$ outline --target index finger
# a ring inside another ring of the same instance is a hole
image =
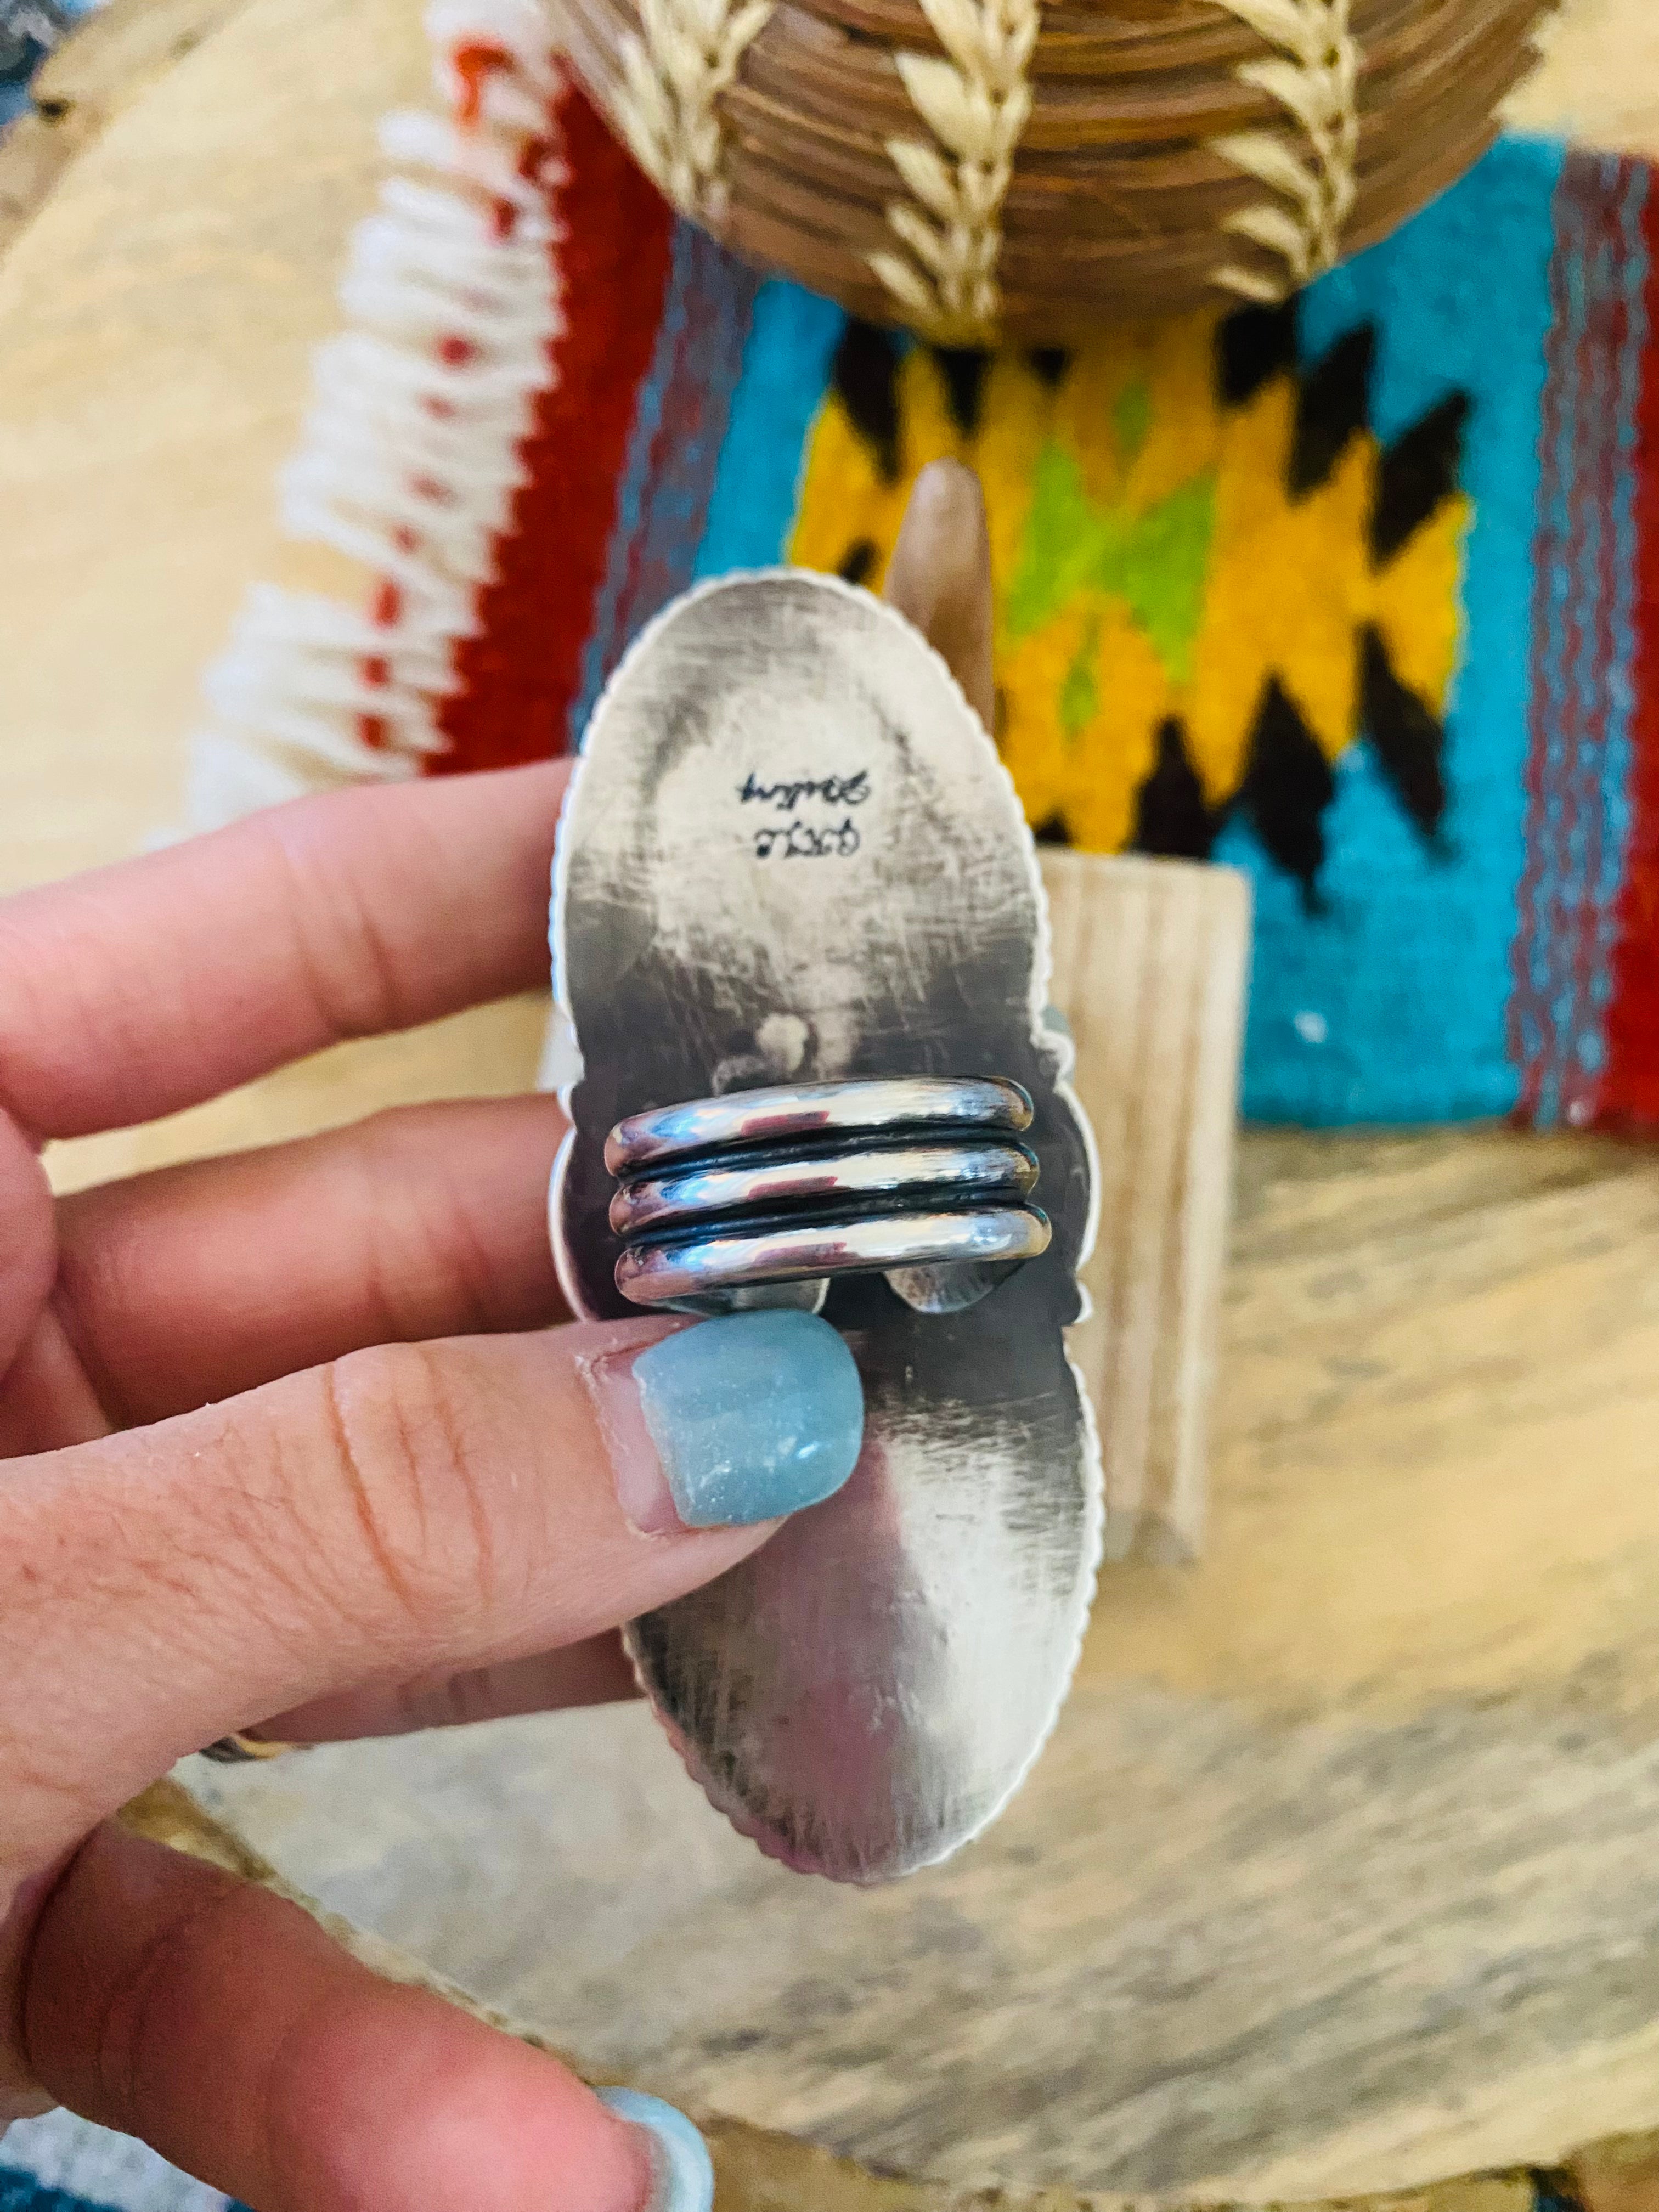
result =
[[[0,1466],[0,1895],[13,1858],[38,1864],[193,1748],[337,1694],[499,1664],[586,1641],[696,1589],[748,1556],[780,1516],[828,1495],[850,1473],[863,1420],[855,1368],[835,1331],[740,1316],[696,1325],[693,1365],[731,1397],[706,1418],[694,1407],[665,1444],[684,1392],[653,1400],[650,1350],[686,1325],[645,1316],[532,1334],[374,1348],[175,1419]]]
[[[567,764],[550,762],[529,769],[343,792],[274,808],[218,832],[0,902],[0,1106],[36,1139],[71,1137],[148,1121],[203,1101],[337,1042],[405,1028],[546,981],[549,872]]]

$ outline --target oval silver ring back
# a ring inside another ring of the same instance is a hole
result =
[[[1084,1310],[1078,1272],[1093,1235],[1095,1158],[1050,1006],[1049,933],[1036,852],[1007,769],[945,665],[902,617],[835,579],[792,569],[704,584],[659,616],[630,648],[593,713],[562,817],[550,920],[557,994],[570,1030],[562,1095],[570,1122],[549,1195],[556,1259],[573,1310],[597,1322],[671,1309],[714,1316],[757,1306],[815,1310],[854,1358],[865,1407],[864,1451],[846,1484],[713,1582],[630,1623],[626,1641],[641,1686],[710,1801],[776,1860],[840,1881],[882,1882],[937,1862],[986,1826],[1017,1789],[1051,1729],[1079,1650],[1103,1536],[1098,1441],[1064,1336]]]

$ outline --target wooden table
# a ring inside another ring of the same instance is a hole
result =
[[[1109,1571],[1077,1690],[1054,1743],[1008,1818],[951,1867],[869,1897],[805,1884],[762,1863],[708,1813],[641,1712],[556,1717],[204,1778],[244,1832],[306,1887],[605,2066],[888,2166],[978,2180],[1285,2196],[1373,2187],[1496,2160],[1550,2158],[1573,2141],[1659,2118],[1659,1153],[1487,1133],[1374,1139],[1255,1135],[1244,1146],[1216,1437],[1212,1540],[1199,1567]],[[374,116],[422,88],[415,0],[199,0],[200,39],[122,106],[90,47],[53,82],[90,82],[84,142],[0,269],[0,888],[122,852],[175,810],[196,680],[251,575],[295,573],[273,532],[270,478],[293,435],[345,228],[372,189]],[[392,1043],[343,1051],[171,1125],[62,1150],[61,1182],[314,1127],[386,1101],[528,1083],[540,1010],[520,1002]],[[1528,111],[1659,151],[1659,25],[1649,0],[1583,0]]]

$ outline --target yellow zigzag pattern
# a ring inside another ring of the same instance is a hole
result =
[[[975,430],[965,433],[952,413],[949,383],[935,354],[914,347],[897,370],[898,471],[889,480],[877,450],[832,392],[811,440],[791,559],[807,567],[844,572],[850,562],[878,590],[915,475],[932,459],[954,455],[977,469],[988,495],[999,627],[1000,742],[1033,823],[1061,818],[1073,842],[1090,850],[1121,849],[1133,836],[1136,795],[1157,762],[1158,731],[1174,718],[1208,804],[1222,806],[1240,787],[1263,694],[1275,678],[1332,762],[1361,734],[1358,637],[1368,624],[1382,634],[1397,678],[1441,717],[1460,654],[1462,551],[1471,510],[1461,493],[1446,501],[1389,562],[1375,566],[1368,535],[1382,453],[1369,429],[1352,438],[1324,483],[1299,501],[1288,489],[1299,392],[1292,374],[1275,374],[1243,405],[1224,408],[1217,394],[1217,315],[1208,314],[1105,337],[1074,356],[1058,382],[1024,356],[994,355],[985,367]]]

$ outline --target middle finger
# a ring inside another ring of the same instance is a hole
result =
[[[428,1674],[398,1686],[343,1692],[316,1700],[263,1723],[253,1733],[256,1740],[293,1747],[471,1725],[486,1721],[635,1700],[641,1692],[619,1632],[611,1632],[538,1655],[476,1669]]]
[[[59,1202],[59,1308],[104,1407],[118,1426],[149,1422],[192,1410],[370,1345],[535,1329],[566,1316],[548,1241],[545,1192],[565,1122],[555,1099],[535,1097],[402,1108],[311,1139],[163,1170],[79,1193]]]

